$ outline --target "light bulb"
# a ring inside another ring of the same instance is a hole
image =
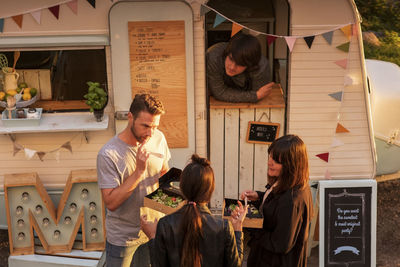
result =
[[[24,202],[28,202],[29,200],[29,193],[28,192],[24,192],[23,194],[22,192],[22,201]]]
[[[66,216],[64,220],[64,222],[67,226],[68,225],[70,224],[72,220],[71,217],[67,216]]]
[[[92,212],[94,212],[96,208],[96,203],[94,202],[90,202],[89,206],[89,210]]]
[[[42,222],[42,224],[45,228],[46,227],[50,224],[50,220],[48,218],[44,218]]]
[[[76,211],[77,205],[75,203],[71,203],[69,209],[71,213],[74,213]]]
[[[18,233],[18,239],[19,241],[23,241],[25,238],[25,234],[23,232],[19,232],[21,233]]]
[[[54,239],[59,239],[61,234],[62,233],[58,230],[55,230],[53,235]]]
[[[36,214],[41,214],[43,209],[41,205],[37,205],[35,209]]]
[[[16,214],[17,216],[21,216],[23,213],[23,207],[21,206],[17,206],[16,210]]]
[[[88,197],[88,190],[87,189],[83,189],[81,192],[81,198],[82,200],[86,200]]]
[[[24,220],[20,219],[17,221],[17,224],[19,228],[23,228],[25,225]]]
[[[97,223],[97,216],[93,215],[90,217],[90,223],[93,225]]]
[[[91,237],[94,239],[96,239],[98,235],[98,232],[96,228],[92,228],[91,231]]]

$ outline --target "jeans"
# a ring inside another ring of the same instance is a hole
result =
[[[109,267],[147,267],[151,266],[150,261],[150,253],[149,248],[147,243],[143,244],[134,244],[126,247],[113,245],[106,241],[106,266]]]

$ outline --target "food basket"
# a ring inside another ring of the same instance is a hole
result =
[[[171,168],[168,172],[159,179],[160,188],[148,195],[144,199],[144,206],[158,211],[163,213],[168,214],[172,213],[176,211],[186,204],[186,201],[183,196],[177,185],[180,178],[181,170],[176,168]]]
[[[262,228],[263,223],[263,219],[262,215],[258,212],[258,210],[252,203],[248,203],[249,207],[247,212],[246,217],[243,222],[243,227],[250,228]],[[226,198],[224,199],[223,212],[223,218],[229,219],[231,215],[231,208],[233,205],[237,205],[238,200],[234,199]],[[241,201],[243,205],[245,205],[244,200],[239,200]]]
[[[25,101],[21,99],[20,100],[16,102],[16,108],[20,108],[29,107],[27,106],[31,105],[37,101],[37,95],[36,95],[29,100]],[[7,102],[5,101],[0,101],[0,106],[4,108],[8,107],[7,106]]]
[[[12,110],[12,118],[9,118],[8,113],[9,115],[9,111],[7,109],[2,112],[2,117],[1,117],[3,125],[3,126],[8,127],[18,127],[35,126],[39,126],[40,124],[41,117],[42,113],[42,108],[36,108],[37,114],[38,115],[34,118],[27,118],[28,108],[23,108],[24,112],[25,118],[17,118],[15,114],[16,110]]]

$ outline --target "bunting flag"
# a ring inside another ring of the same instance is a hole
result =
[[[4,27],[4,18],[1,18],[0,21],[0,31],[2,34]]]
[[[43,159],[46,153],[44,152],[36,152],[36,153],[41,161],[43,161]]]
[[[339,123],[338,122],[336,129],[336,133],[342,133],[351,132],[343,126]]]
[[[345,26],[339,29],[341,29],[341,30],[345,35],[348,39],[350,39],[352,35],[352,24],[350,24]]]
[[[59,10],[60,6],[58,5],[54,6],[48,8],[51,13],[55,16],[58,21],[59,17]]]
[[[200,15],[203,16],[211,10],[207,7],[203,5],[201,5],[200,10]]]
[[[327,162],[329,161],[329,152],[325,153],[317,154],[316,156],[323,160]]]
[[[347,86],[354,84],[352,83],[354,82],[352,77],[348,75],[347,74],[344,78],[344,85]]]
[[[333,62],[344,69],[348,68],[347,67],[347,59],[344,59],[340,60]]]
[[[330,180],[331,179],[331,175],[328,169],[326,169],[325,174],[324,176],[326,177],[324,178]]]
[[[71,153],[73,153],[72,148],[71,141],[80,134],[74,136],[71,140],[66,142],[59,147],[53,150],[49,151],[38,151],[31,149],[25,147],[16,142],[16,140],[14,136],[13,135],[9,135],[10,138],[13,143],[13,156],[15,156],[19,151],[23,150],[25,154],[25,157],[30,160],[31,159],[36,155],[38,155],[39,159],[42,161],[44,161],[45,154],[46,155],[50,153],[55,153],[55,155],[57,162],[59,162],[60,154],[60,149],[65,148],[63,149],[67,149]]]
[[[255,31],[253,30],[249,30],[249,34],[253,36],[256,36],[260,35],[260,32]]]
[[[352,29],[352,35],[358,35],[358,29],[357,24],[353,24]]]
[[[31,14],[35,21],[39,24],[41,24],[41,15],[42,11],[40,10],[36,10],[38,11],[31,12]]]
[[[347,42],[338,46],[336,46],[336,48],[344,52],[348,52],[350,47],[350,42]]]
[[[218,14],[217,13],[214,21],[213,28],[217,27],[217,26],[226,20],[225,18]]]
[[[267,43],[269,47],[277,38],[276,36],[268,35],[267,36]]]
[[[71,1],[67,3],[66,3],[69,8],[73,11],[73,13],[77,15],[78,11],[78,3],[77,1],[79,0],[73,0]]]
[[[334,138],[332,142],[331,147],[336,147],[344,145],[344,143],[338,139],[336,138]]]
[[[288,47],[290,51],[291,53],[292,51],[292,50],[297,39],[297,37],[287,36],[285,37],[284,37],[288,46]]]
[[[323,33],[322,35],[326,41],[327,41],[329,45],[333,45],[332,44],[333,31],[331,31],[329,32]]]
[[[30,160],[36,153],[36,151],[31,149],[25,148],[24,150],[26,158],[28,158]]]
[[[87,0],[88,3],[94,8],[96,8],[96,0]]]
[[[238,24],[234,23],[232,25],[231,37],[235,35],[237,33],[242,29],[244,28]]]
[[[303,38],[307,44],[309,48],[310,50],[312,45],[312,44],[314,40],[315,36],[307,36]]]
[[[24,15],[15,15],[17,16],[12,16],[12,18],[14,21],[19,27],[20,28],[22,28],[23,16]]]
[[[330,96],[336,100],[338,101],[342,101],[343,91],[338,91],[340,92],[337,92],[329,94],[329,96]]]

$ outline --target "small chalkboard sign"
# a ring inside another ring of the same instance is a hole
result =
[[[355,181],[341,181],[321,181],[320,184],[321,193],[320,197],[321,209],[320,220],[321,218],[320,233],[324,234],[320,241],[320,266],[375,266],[376,251],[372,251],[375,247],[376,219],[376,182],[372,180],[368,180],[363,184],[361,180],[351,184]]]
[[[251,143],[266,144],[270,144],[278,137],[279,133],[280,124],[278,123],[270,123],[255,121],[249,121],[248,123],[247,138],[247,142]]]

